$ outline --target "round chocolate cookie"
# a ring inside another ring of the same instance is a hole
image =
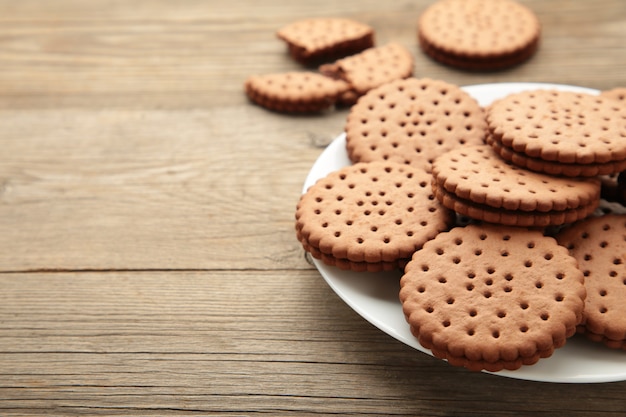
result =
[[[626,349],[626,272],[626,214],[609,214],[604,216],[590,218],[561,231],[556,236],[557,241],[569,250],[571,255],[577,259],[585,278],[584,282],[587,292],[583,321],[579,330],[593,340],[603,343],[611,348]]]
[[[350,111],[345,128],[346,134],[346,147],[349,158],[354,162],[387,161],[410,165],[429,171],[433,160],[440,155],[451,149],[461,146],[482,144],[486,135],[486,123],[483,111],[477,101],[459,87],[440,80],[409,78],[392,82],[371,90],[360,98]]]
[[[386,162],[356,164],[340,169],[319,180],[302,195],[296,209],[296,233],[305,250],[327,263],[345,269],[376,271],[401,267],[424,243],[452,225],[454,221],[453,213],[439,204],[432,194],[430,187],[430,175],[424,171],[413,167]]]
[[[530,58],[537,50],[540,37],[540,24],[535,14],[528,8],[512,0],[439,0],[426,9],[418,20],[418,37],[422,50],[433,59],[448,65],[467,70],[496,70],[517,65]]]
[[[498,371],[503,369],[514,370],[549,356],[576,332],[576,326],[581,322],[585,295],[582,272],[577,268],[576,260],[552,238],[528,229],[483,224],[456,228],[438,235],[415,253],[405,269],[399,295],[404,313],[413,333],[422,346],[432,351],[435,356],[448,360],[450,364],[476,370]]]
[[[554,90],[533,90],[509,95],[491,104],[487,111],[487,120],[489,125],[490,139],[507,149],[530,160],[542,160],[547,162],[549,167],[559,164],[570,168],[574,165],[580,166],[580,175],[585,175],[589,166],[594,167],[589,172],[594,176],[599,174],[604,175],[623,170],[623,164],[626,159],[626,108],[613,99],[588,94]],[[525,164],[530,169],[535,169],[536,164]],[[609,167],[604,170],[596,167]]]
[[[332,107],[342,94],[349,90],[349,85],[343,81],[332,79],[316,73],[308,72],[290,72],[252,76],[245,81],[245,90],[250,100],[261,106],[271,110],[287,113],[311,113],[323,111]]]

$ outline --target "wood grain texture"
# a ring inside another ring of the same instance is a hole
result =
[[[0,155],[0,192],[3,214],[0,218],[0,246],[12,249],[0,252],[0,270],[79,269],[264,269],[296,267],[300,262],[293,224],[295,206],[307,171],[321,150],[311,144],[316,118],[307,121],[282,119],[262,132],[258,131],[268,117],[262,110],[247,107],[241,108],[183,111],[100,110],[52,109],[32,111],[0,111],[0,129],[3,133],[4,152]]]
[[[623,415],[623,384],[569,385],[530,383],[456,369],[409,348],[376,330],[344,305],[313,270],[290,273],[278,272],[179,272],[38,273],[0,275],[2,331],[0,342],[0,414],[44,413],[101,415],[225,413],[285,415],[300,414],[389,415],[518,415],[519,411],[578,416],[600,415],[613,416]]]
[[[250,104],[243,93],[243,83],[248,75],[303,69],[291,60],[273,33],[284,24],[309,16],[344,16],[373,25],[378,43],[399,41],[415,53],[415,74],[461,85],[510,81],[567,83],[600,89],[626,85],[626,2],[620,0],[586,2],[526,0],[544,25],[540,51],[530,62],[505,72],[467,73],[440,66],[422,55],[417,47],[416,20],[430,1],[319,0],[315,2],[190,0],[91,0],[0,0],[0,358],[0,415],[351,415],[458,416],[513,415],[624,416],[624,382],[605,384],[544,384],[517,380],[460,370],[409,348],[374,328],[343,303],[306,261],[293,229],[294,210],[306,174],[325,146],[342,131],[348,109],[341,109],[316,116],[285,117]]]

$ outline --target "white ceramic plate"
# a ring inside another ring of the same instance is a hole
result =
[[[348,271],[343,271],[314,259],[315,265],[329,285],[348,305],[365,319],[384,332],[402,342],[426,354],[432,354],[429,350],[423,348],[412,335],[404,318],[398,297],[400,272],[388,273],[359,273]],[[605,382],[626,380],[626,352],[609,349],[600,344],[591,342],[580,336],[573,336],[564,347],[556,350],[552,357],[540,360],[537,364],[523,367],[515,371],[502,371],[494,374],[519,379],[552,382],[581,383]],[[494,100],[515,92],[533,89],[548,88],[597,94],[599,91],[573,86],[535,83],[502,83],[469,86],[463,88],[483,106],[488,105]],[[342,167],[350,164],[345,148],[345,134],[341,134],[323,152],[313,166],[306,179],[303,192],[318,179]]]

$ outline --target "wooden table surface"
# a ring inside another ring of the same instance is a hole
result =
[[[318,0],[312,3],[282,0],[135,0],[0,0],[0,415],[360,415],[453,416],[518,415],[521,410],[539,415],[626,416],[626,382],[591,384],[559,384],[525,381],[458,369],[404,345],[371,325],[345,305],[307,261],[294,233],[295,205],[308,170],[326,145],[343,130],[347,108],[315,116],[285,116],[249,104],[241,86],[248,75],[303,69],[289,58],[274,31],[297,19],[314,16],[342,16],[368,23],[376,30],[377,42],[399,41],[415,53],[415,76],[441,79],[460,85],[509,81],[565,83],[600,89],[626,85],[626,1],[523,0],[538,14],[543,26],[541,49],[531,61],[507,72],[467,73],[440,66],[422,55],[416,44],[416,19],[430,1]]]

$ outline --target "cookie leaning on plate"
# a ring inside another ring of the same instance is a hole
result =
[[[399,295],[407,322],[421,345],[431,350],[436,357],[447,359],[450,364],[474,370],[499,371],[503,369],[514,370],[549,356],[576,332],[576,326],[581,322],[585,295],[582,272],[577,268],[576,260],[552,238],[544,236],[541,232],[514,227],[484,224],[459,227],[440,234],[417,251],[405,268]]]
[[[351,87],[349,91],[342,95],[341,103],[348,105],[354,104],[358,98],[370,90],[388,82],[412,76],[414,63],[412,54],[407,48],[397,43],[390,43],[383,46],[370,48],[362,52],[339,60],[331,64],[322,65],[319,69],[321,73],[330,77],[346,81]]]
[[[624,301],[626,297],[626,214],[610,214],[605,216],[595,217],[574,224],[568,228],[561,231],[555,236],[558,242],[569,250],[571,255],[577,259],[585,277],[584,281],[587,292],[583,321],[578,330],[592,340],[603,343],[609,347],[617,349],[626,349],[626,305]]]
[[[486,122],[483,111],[475,99],[457,86],[440,80],[409,78],[388,83],[374,89],[363,95],[351,109],[346,122],[346,150],[351,161],[358,162],[387,161],[408,164],[429,171],[432,160],[454,147],[482,144],[487,132]]]
[[[286,42],[290,55],[297,61],[306,65],[316,65],[323,62],[328,62],[357,53],[374,45],[374,31],[370,26],[350,19],[338,18],[310,18],[296,21],[281,28],[277,33],[278,38]]]
[[[486,111],[491,141],[499,151],[501,156],[529,169],[561,175],[576,176],[588,176],[605,175],[622,171],[626,168],[626,106],[622,106],[617,101],[604,97],[589,94],[555,90],[532,90],[509,95],[491,104]]]
[[[569,223],[586,217],[592,213],[599,204],[600,184],[598,178],[578,179],[552,176],[523,169],[502,160],[488,144],[453,149],[435,160],[432,167],[433,181],[433,192],[443,205],[459,213],[478,220],[508,225],[541,227]]]
[[[296,234],[304,249],[327,264],[356,271],[376,271],[396,269],[403,266],[415,251],[438,233],[449,228],[454,222],[453,213],[439,204],[430,191],[430,175],[423,170],[389,162],[358,163],[345,167],[331,173],[316,182],[301,196],[296,209]]]
[[[469,70],[497,70],[517,65],[530,58],[537,50],[540,37],[540,24],[535,14],[528,8],[512,0],[441,0],[434,3],[423,12],[418,21],[418,37],[422,50],[435,60],[454,67]]]

